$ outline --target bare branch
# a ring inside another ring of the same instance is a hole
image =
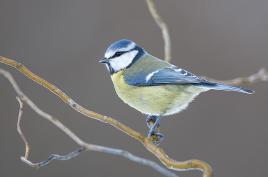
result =
[[[248,84],[252,84],[258,82],[267,82],[268,80],[268,73],[266,69],[265,68],[261,68],[258,72],[251,75],[247,77],[239,77],[234,79],[222,81],[218,81],[220,82],[231,85],[235,85]]]
[[[164,43],[165,60],[169,62],[171,59],[171,41],[169,32],[168,28],[166,24],[157,11],[155,3],[155,0],[146,0],[147,5],[151,15],[155,21],[158,26],[161,30]]]
[[[19,103],[20,108],[19,109],[17,125],[17,130],[25,145],[25,155],[22,157],[21,158],[22,161],[32,167],[38,168],[44,166],[48,164],[54,160],[69,160],[77,156],[82,152],[86,150],[84,147],[78,149],[63,156],[61,155],[53,154],[49,156],[46,160],[36,163],[34,163],[29,160],[28,159],[30,151],[30,146],[21,128],[21,122],[23,111],[23,103],[21,99],[22,98],[27,101],[29,98],[25,98],[25,96],[21,90],[20,93],[20,97],[17,96],[16,98]],[[13,77],[7,72],[0,69],[0,73],[2,73],[6,72],[6,74],[5,74],[8,78],[8,79],[12,84],[14,89],[15,88],[17,89],[15,90],[20,90]]]
[[[18,117],[17,129],[19,133],[25,144],[26,149],[24,157],[21,157],[21,160],[27,164],[32,167],[36,167],[36,168],[44,166],[48,164],[54,160],[68,160],[77,156],[82,152],[86,150],[95,151],[109,154],[116,155],[123,157],[129,160],[149,167],[168,177],[177,177],[177,175],[169,171],[160,165],[153,161],[134,155],[127,151],[120,149],[113,148],[102,146],[91,144],[85,142],[81,139],[69,129],[56,118],[47,113],[43,111],[32,102],[22,91],[10,73],[0,68],[0,73],[10,82],[18,96],[17,99],[19,103],[20,107]],[[49,121],[56,126],[67,135],[76,143],[82,147],[65,155],[60,155],[54,154],[50,155],[47,159],[36,163],[32,162],[28,159],[30,148],[29,144],[20,127],[22,112],[23,114],[23,102],[29,105],[32,110],[33,110],[39,115]]]
[[[34,168],[37,168],[42,167],[47,165],[54,160],[69,160],[75,157],[76,157],[86,150],[85,148],[80,148],[76,150],[69,153],[65,155],[63,155],[51,154],[47,159],[40,162],[35,163],[33,162],[32,162],[26,158],[25,157],[21,157],[22,162],[26,163],[28,165]]]
[[[165,60],[169,62],[171,59],[171,43],[170,36],[169,32],[168,27],[158,12],[155,4],[155,0],[146,0],[147,5],[150,13],[153,18],[160,29],[161,29],[162,35],[164,42]],[[263,68],[258,71],[258,72],[247,77],[239,77],[234,79],[222,81],[217,80],[205,77],[206,78],[212,81],[215,81],[231,85],[251,84],[256,82],[263,81],[268,81],[268,73],[266,69],[264,68]]]
[[[233,79],[227,80],[218,80],[208,77],[204,76],[203,78],[204,78],[210,81],[215,82],[221,83],[229,85],[233,85],[236,86],[244,84],[251,84],[259,82],[267,82],[268,80],[268,73],[266,69],[264,68],[260,68],[259,71],[253,74],[246,77],[238,77]]]
[[[19,97],[16,97],[16,98],[19,103],[20,108],[19,109],[17,124],[17,131],[19,134],[25,145],[25,151],[24,158],[27,159],[29,155],[30,149],[30,147],[28,142],[26,138],[21,129],[21,120],[23,112],[23,103]],[[0,72],[1,74],[1,69]]]
[[[27,77],[44,87],[57,96],[65,103],[72,107],[76,111],[86,116],[108,124],[114,127],[140,142],[145,146],[145,148],[158,158],[165,166],[171,169],[179,171],[192,170],[199,170],[203,172],[203,177],[212,177],[212,170],[209,164],[203,161],[197,160],[191,160],[179,162],[168,157],[162,149],[154,145],[151,140],[147,138],[140,133],[125,125],[113,118],[96,113],[83,107],[77,103],[57,87],[32,72],[23,65],[11,59],[0,56],[0,62],[15,68]],[[154,162],[136,156],[124,150],[100,146],[86,143],[78,137],[60,122],[55,118],[39,109],[28,97],[24,95],[14,81],[10,81],[21,100],[27,103],[35,112],[51,122],[59,128],[79,145],[84,149],[122,156],[132,161],[149,166],[167,176],[175,176],[177,175],[168,171]],[[170,62],[171,56],[171,44],[170,37],[167,26],[157,11],[154,0],[146,0],[150,13],[161,30],[164,42],[165,60]],[[246,78],[238,78],[227,81],[222,81],[225,83],[236,85],[243,83],[253,83],[259,81],[267,81],[267,71],[261,69],[259,72]],[[37,164],[44,164],[51,161],[49,159],[56,159],[60,160],[66,158],[66,156],[54,155],[50,156],[47,160],[37,163],[33,163],[25,158],[28,157],[27,152],[25,152],[25,156],[21,158],[26,163],[33,166]],[[0,69],[0,73],[5,75],[4,71]],[[75,151],[68,154],[76,154]]]
[[[23,65],[11,59],[4,57],[0,57],[0,62],[4,64],[8,65],[16,69],[26,76],[40,85],[46,88],[51,92],[58,96],[62,101],[72,107],[73,109],[89,118],[92,118],[97,120],[108,124],[114,127],[128,135],[143,144],[145,148],[158,158],[165,166],[171,169],[179,171],[192,170],[199,170],[203,172],[203,177],[212,177],[212,170],[209,164],[203,161],[199,160],[194,160],[196,159],[185,161],[177,161],[171,158],[160,148],[153,144],[153,142],[149,139],[133,129],[125,125],[113,118],[99,114],[93,111],[87,109],[81,106],[74,101],[67,95],[54,85],[45,80],[32,72],[27,68]]]

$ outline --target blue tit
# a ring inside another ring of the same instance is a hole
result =
[[[111,44],[106,51],[104,57],[100,62],[105,64],[110,74],[116,93],[124,102],[147,116],[146,122],[149,129],[148,136],[156,135],[161,138],[164,136],[157,131],[160,121],[160,117],[174,114],[184,110],[193,99],[201,93],[210,90],[214,90],[235,91],[250,94],[254,93],[251,90],[239,87],[231,86],[206,80],[183,69],[175,66],[163,60],[157,58],[151,55],[131,40],[122,39]]]

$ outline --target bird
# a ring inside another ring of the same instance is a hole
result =
[[[104,64],[109,72],[117,95],[127,104],[142,113],[147,115],[146,122],[149,130],[147,134],[148,139],[155,136],[154,143],[158,144],[163,140],[164,135],[158,131],[161,117],[172,115],[180,112],[188,107],[189,103],[193,101],[200,93],[212,90],[234,91],[249,94],[255,93],[253,91],[245,88],[227,85],[221,83],[209,81],[186,70],[171,64],[150,54],[144,49],[134,42],[128,39],[121,39],[111,44],[106,50],[103,58],[99,62]]]

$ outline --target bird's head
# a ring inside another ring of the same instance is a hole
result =
[[[134,42],[130,40],[124,39],[122,39],[111,44],[107,49],[104,55],[104,59],[103,59],[98,62],[106,64],[107,67],[111,74],[115,73],[121,70],[129,67],[135,62],[139,59],[141,58],[141,56],[146,52]]]

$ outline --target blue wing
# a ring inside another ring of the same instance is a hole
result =
[[[167,84],[197,84],[206,83],[208,84],[209,82],[185,70],[173,67],[168,67],[170,68],[164,68],[148,73],[140,72],[135,74],[130,77],[129,76],[125,77],[126,82],[131,85],[138,86],[153,86]]]
[[[224,84],[211,82],[201,78],[183,69],[178,68],[174,67],[170,67],[166,68],[163,68],[149,73],[141,72],[136,73],[130,76],[126,74],[125,80],[129,85],[138,86],[153,86],[169,84],[174,85],[196,85],[194,86],[210,89],[219,90],[232,91],[236,91],[250,94],[254,92],[248,89],[232,86],[226,85]]]
[[[147,77],[146,80],[153,85],[164,84],[199,84],[207,81],[185,70],[176,68],[164,68],[152,74]]]

